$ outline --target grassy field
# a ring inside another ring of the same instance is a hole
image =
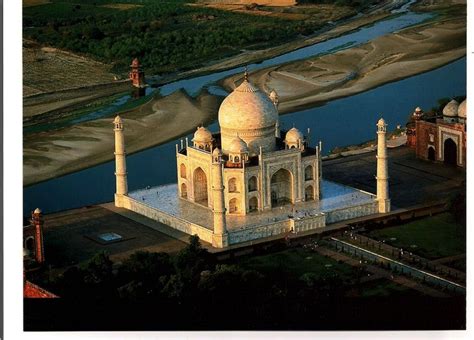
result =
[[[110,72],[110,65],[92,60],[75,54],[52,48],[42,47],[32,41],[23,40],[23,95],[30,95],[45,92],[55,91],[67,88],[71,88],[110,82],[114,81],[116,75]]]
[[[386,279],[380,279],[378,280],[370,281],[362,284],[357,287],[358,292],[360,297],[390,297],[392,298],[398,296],[402,297],[411,296],[419,296],[420,293],[407,287],[398,284],[390,280]]]
[[[266,255],[249,257],[244,259],[238,264],[246,268],[256,270],[267,276],[272,277],[276,276],[281,277],[285,277],[291,280],[295,280],[307,273],[315,274],[319,278],[325,278],[337,276],[345,280],[349,280],[354,279],[358,270],[346,264],[342,264],[332,259],[324,257],[311,251],[300,248],[293,248],[286,250]]]
[[[465,228],[455,222],[451,214],[444,213],[430,217],[418,220],[399,226],[392,227],[371,231],[368,236],[378,240],[382,240],[391,245],[402,248],[421,256],[430,259],[434,259],[461,254],[466,252],[466,235]]]

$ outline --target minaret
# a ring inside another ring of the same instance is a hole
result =
[[[277,110],[278,113],[278,109],[279,99],[277,92],[273,89],[270,93],[269,97],[272,102]],[[279,117],[276,122],[275,129],[275,137],[280,138],[281,136],[279,120]]]
[[[212,159],[212,179],[213,201],[213,216],[214,224],[212,246],[219,248],[223,248],[228,246],[228,235],[226,227],[225,205],[224,198],[224,192],[222,168],[222,152],[217,148],[213,150]]]
[[[114,119],[115,143],[115,150],[116,172],[115,170],[116,182],[115,206],[122,207],[123,205],[122,197],[127,195],[128,191],[127,179],[126,164],[126,156],[124,140],[123,129],[123,122],[119,115]]]
[[[34,236],[35,244],[35,257],[36,261],[40,264],[44,263],[45,259],[44,253],[43,238],[43,222],[42,211],[38,208],[36,208],[32,214],[32,217],[31,221],[34,226],[35,230],[35,238]]]
[[[377,184],[377,195],[378,207],[379,213],[385,213],[390,212],[390,204],[388,182],[388,166],[387,157],[386,134],[386,126],[385,122],[383,118],[380,118],[377,124],[377,133],[378,137],[377,148],[377,174],[376,178]]]

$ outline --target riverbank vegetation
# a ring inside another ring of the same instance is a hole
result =
[[[285,42],[302,35],[309,35],[327,22],[311,20],[286,20],[281,18],[251,15],[197,6],[189,6],[190,1],[178,0],[164,2],[127,0],[118,1],[108,0],[54,0],[35,6],[23,7],[23,29],[24,37],[36,41],[45,46],[51,46],[89,56],[99,61],[113,63],[113,72],[126,72],[132,57],[139,57],[149,73],[173,72],[193,68],[213,60],[240,53],[243,48],[260,48]],[[343,15],[347,16],[347,11],[342,11]]]

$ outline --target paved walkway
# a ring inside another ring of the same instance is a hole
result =
[[[366,270],[372,274],[370,279],[366,279],[365,282],[366,282],[380,278],[383,278],[391,280],[398,284],[418,291],[423,294],[428,295],[434,297],[448,297],[450,296],[440,291],[434,289],[428,286],[404,276],[398,275],[394,275],[391,271],[383,269],[379,267],[374,265],[369,264],[365,266]],[[338,252],[328,248],[324,247],[315,248],[318,253],[324,256],[327,256],[337,261],[341,260],[343,262],[352,266],[357,267],[361,265],[359,261],[341,252]]]
[[[346,232],[341,239],[347,242],[368,250],[374,251],[388,257],[411,266],[427,271],[450,280],[455,281],[465,286],[466,281],[466,274],[461,271],[455,269],[442,264],[440,262],[432,261],[412,253],[408,250],[394,247],[386,243],[372,239],[364,235],[348,232]],[[456,260],[459,255],[456,255],[452,260]],[[445,262],[451,261],[450,259]]]
[[[466,254],[461,254],[457,255],[446,257],[431,261],[431,263],[436,264],[440,264],[447,263],[466,258]]]
[[[390,179],[389,183],[392,205],[401,208],[436,200],[443,200],[462,190],[466,176],[464,169],[451,167],[443,164],[420,160],[416,158],[414,150],[407,147],[403,146],[395,148],[388,149],[388,166]],[[324,179],[344,184],[370,192],[376,192],[376,182],[374,178],[376,171],[376,156],[375,151],[362,154],[326,160],[322,162],[322,171]]]

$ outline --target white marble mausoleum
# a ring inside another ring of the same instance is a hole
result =
[[[328,224],[347,219],[390,211],[390,201],[388,197],[388,177],[385,139],[386,125],[382,118],[378,123],[378,135],[377,196],[360,190],[323,180],[321,173],[321,144],[311,147],[306,136],[294,127],[287,131],[279,129],[278,96],[274,90],[268,95],[250,82],[245,74],[244,80],[221,104],[218,116],[220,131],[214,134],[204,127],[198,127],[191,142],[187,140],[176,146],[177,183],[168,185],[128,192],[122,119],[118,115],[114,121],[117,188],[114,205],[131,210],[189,234],[196,234],[203,240],[218,248],[272,236],[323,228]]]

